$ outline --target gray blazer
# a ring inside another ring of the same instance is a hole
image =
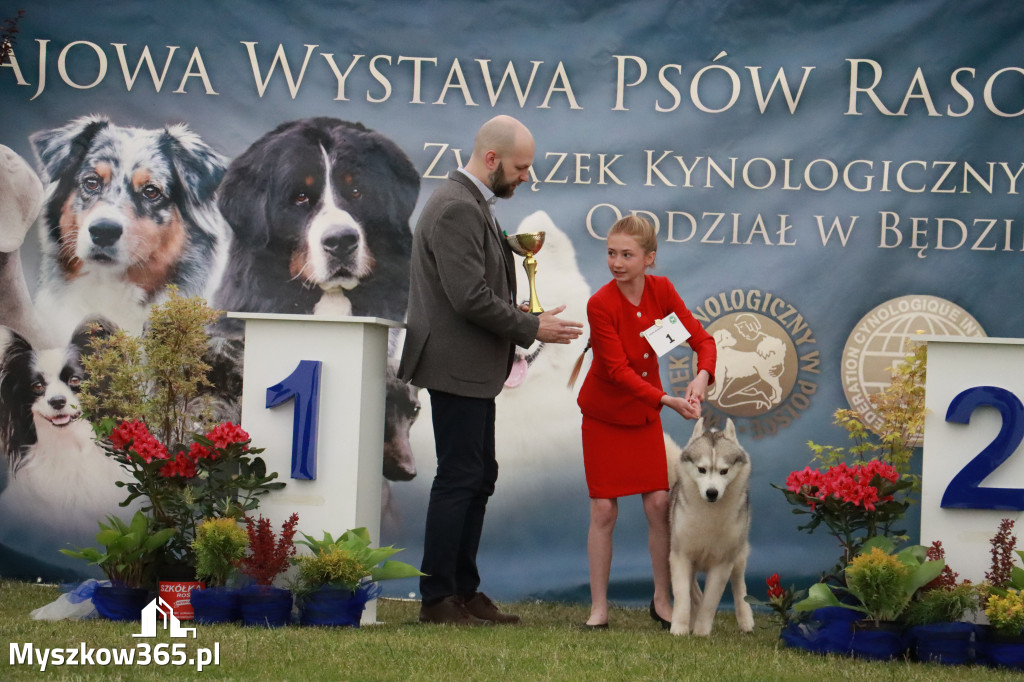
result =
[[[493,398],[500,392],[513,364],[515,344],[526,348],[535,340],[539,325],[538,317],[520,310],[515,306],[516,286],[513,251],[499,234],[488,207],[478,188],[463,173],[455,171],[431,196],[419,216],[413,238],[407,330],[398,377],[417,386],[469,397]]]

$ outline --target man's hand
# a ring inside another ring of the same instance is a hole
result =
[[[564,311],[565,304],[556,308],[547,310],[539,315],[539,326],[536,338],[540,342],[567,344],[581,335],[583,326],[580,322],[559,319],[557,315]]]

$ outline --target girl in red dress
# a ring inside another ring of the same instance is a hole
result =
[[[653,568],[654,594],[650,608],[651,617],[666,627],[672,612],[669,565],[668,480],[666,453],[659,410],[665,405],[687,419],[699,418],[707,387],[713,380],[717,354],[714,341],[685,306],[669,279],[645,273],[654,263],[658,241],[653,226],[643,218],[629,216],[616,221],[607,237],[607,259],[613,279],[590,298],[587,309],[594,359],[577,399],[581,409],[584,463],[591,502],[588,541],[592,606],[586,627],[607,627],[608,610],[607,593],[612,553],[612,536],[618,512],[617,498],[640,493],[649,526],[649,549]],[[682,397],[666,394],[662,389],[657,354],[642,333],[674,312],[690,334],[687,343],[698,354],[697,371]]]

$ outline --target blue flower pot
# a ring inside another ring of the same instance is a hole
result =
[[[907,634],[911,650],[917,660],[948,665],[961,665],[971,663],[975,656],[975,635],[977,628],[974,624],[963,622],[938,623],[916,626],[910,629]]]
[[[143,588],[132,588],[112,585],[97,587],[92,597],[93,604],[99,614],[106,619],[117,621],[136,621],[140,619],[142,609],[148,605],[152,598],[149,591]]]
[[[311,626],[359,627],[363,611],[368,600],[376,596],[379,591],[376,585],[363,585],[354,591],[342,588],[326,586],[320,588],[306,597],[299,606],[300,624]]]
[[[205,624],[232,622],[241,619],[241,611],[239,593],[238,589],[225,587],[208,587],[204,589],[193,589],[190,598],[195,622]]]
[[[241,617],[243,624],[252,626],[279,627],[286,625],[290,621],[292,608],[293,598],[291,591],[271,586],[254,585],[239,591],[239,601],[241,612]]]

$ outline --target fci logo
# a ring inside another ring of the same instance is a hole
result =
[[[196,638],[196,628],[185,628],[181,626],[179,620],[174,614],[171,607],[162,598],[157,597],[141,610],[141,616],[142,632],[133,635],[133,637],[156,637],[158,618],[162,619],[164,630],[169,630],[169,637],[182,637],[186,638],[191,634],[192,638]]]

